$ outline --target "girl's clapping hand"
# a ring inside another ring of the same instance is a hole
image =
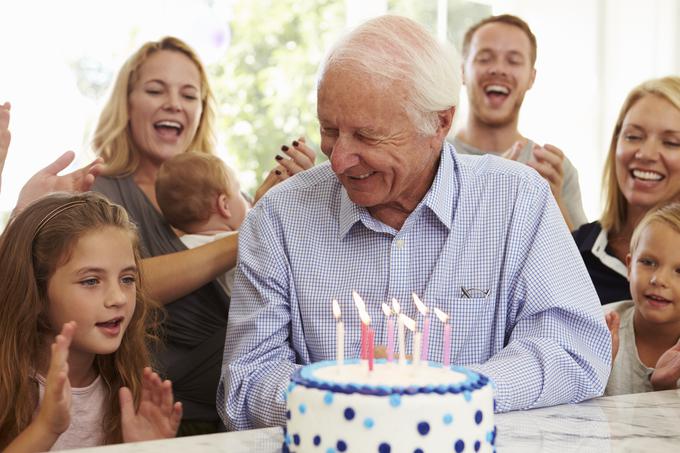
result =
[[[180,424],[182,413],[182,406],[180,402],[173,403],[173,397],[172,386],[169,380],[161,381],[159,375],[148,368],[144,368],[142,396],[138,411],[135,411],[132,395],[128,387],[121,387],[119,395],[121,410],[123,442],[132,442],[174,437]]]
[[[68,429],[70,424],[71,390],[70,382],[68,378],[69,369],[67,360],[69,353],[69,349],[76,327],[76,323],[72,321],[64,324],[60,334],[56,336],[55,341],[51,346],[51,354],[50,363],[46,379],[45,394],[36,420],[53,435],[58,436]]]

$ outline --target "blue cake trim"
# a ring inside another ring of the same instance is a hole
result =
[[[336,361],[321,361],[298,369],[291,378],[293,385],[300,385],[306,387],[346,394],[360,394],[378,396],[382,396],[394,394],[401,395],[428,394],[432,393],[441,394],[457,394],[467,392],[473,392],[486,386],[489,382],[489,378],[464,367],[453,366],[449,369],[466,375],[466,380],[460,383],[449,385],[437,385],[401,387],[397,386],[392,387],[350,383],[341,384],[315,378],[314,373],[317,369],[337,365]],[[433,362],[427,362],[427,366],[438,368],[444,367],[441,363]],[[345,364],[354,364],[361,363],[359,359],[345,360]],[[381,364],[387,363],[387,359],[380,359],[375,362]],[[421,365],[426,363],[422,361]]]

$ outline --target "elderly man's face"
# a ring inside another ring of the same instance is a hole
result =
[[[355,71],[335,68],[329,68],[320,86],[318,94],[318,112],[321,134],[321,149],[329,158],[334,171],[353,202],[368,209],[375,216],[384,209],[397,209],[407,213],[412,211],[428,190],[436,172],[442,139],[441,130],[433,137],[426,137],[417,131],[403,108],[404,87],[399,84],[363,77]]]

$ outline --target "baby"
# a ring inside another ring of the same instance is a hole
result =
[[[612,335],[613,368],[604,395],[635,393],[678,388],[680,371],[680,203],[673,203],[649,212],[640,222],[631,237],[630,252],[626,259],[632,301],[623,301],[607,305],[606,319]]]
[[[235,234],[243,221],[250,206],[240,191],[240,186],[234,171],[216,156],[205,153],[186,152],[173,157],[162,164],[156,180],[156,193],[158,205],[167,221],[174,227],[186,233],[179,239],[190,249],[231,234]],[[234,268],[217,279],[230,297],[233,278]]]

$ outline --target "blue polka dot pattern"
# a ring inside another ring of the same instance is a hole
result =
[[[326,451],[326,453],[335,453],[335,449],[333,448],[328,448]]]
[[[401,402],[401,396],[397,394],[391,394],[389,398],[389,402],[392,407],[396,407],[400,406]]]
[[[300,404],[299,407],[299,411],[302,415],[303,414],[306,412],[306,405],[304,404]]]
[[[381,443],[378,448],[378,452],[381,453],[390,453],[391,451],[391,446],[387,443]]]
[[[422,449],[418,448],[414,450],[414,453],[424,453]]]
[[[419,424],[418,422],[417,428],[419,433],[424,436],[428,434],[430,430],[430,427],[428,423],[426,422],[420,422]]]
[[[487,442],[491,443],[493,438],[493,433],[494,432],[491,431],[487,432],[486,439]]]
[[[446,425],[450,425],[453,421],[453,416],[450,414],[445,414],[443,417],[443,423]]]
[[[294,382],[290,382],[288,386],[288,391],[289,393],[292,392],[296,385]]]
[[[298,434],[294,434],[293,439],[294,444],[296,445],[300,445],[300,436]]]
[[[465,444],[463,440],[461,439],[460,439],[455,442],[454,447],[456,453],[460,453],[464,451],[465,447]]]
[[[348,408],[345,409],[344,414],[345,419],[350,420],[354,419],[355,413],[353,409],[348,407]]]
[[[471,392],[468,391],[464,391],[463,393],[464,399],[468,402],[470,402],[472,397]]]
[[[483,419],[483,413],[479,410],[477,410],[475,414],[475,421],[477,425],[481,424],[481,423]]]
[[[291,414],[290,410],[287,410],[286,413],[286,417],[289,421],[291,418]]]
[[[315,435],[313,439],[313,443],[316,447],[317,446],[321,443],[321,439],[319,435]]]
[[[365,419],[363,424],[367,429],[371,429],[374,425],[374,423],[373,419],[369,417]]]
[[[347,450],[347,444],[342,440],[338,440],[336,447],[338,451],[343,452]]]
[[[474,444],[474,448],[475,452],[478,452],[480,450],[481,446],[481,445],[480,441],[476,440]]]
[[[330,405],[333,403],[333,399],[334,397],[332,392],[326,392],[326,393],[323,400],[326,405]]]
[[[284,437],[284,442],[286,445],[290,445],[291,443],[291,439],[289,434],[286,434]],[[488,433],[487,436],[488,437],[490,433]]]
[[[289,447],[284,443],[282,447],[282,453],[290,453]]]

